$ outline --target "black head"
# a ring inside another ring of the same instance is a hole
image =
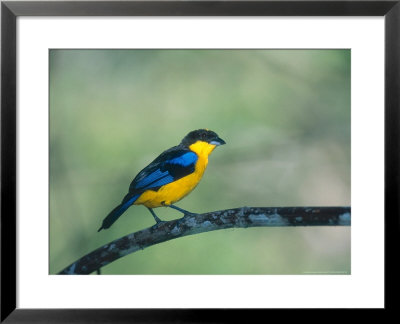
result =
[[[185,136],[181,143],[183,145],[187,147],[199,141],[207,142],[208,143],[216,146],[226,144],[225,141],[220,138],[215,132],[205,129],[198,129],[200,130],[196,130],[192,131]]]

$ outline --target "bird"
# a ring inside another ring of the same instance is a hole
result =
[[[111,211],[104,219],[101,226],[98,230],[107,229],[132,205],[144,205],[149,210],[157,224],[163,223],[153,210],[153,208],[164,207],[169,207],[179,211],[186,215],[196,215],[173,204],[179,201],[191,192],[197,185],[200,181],[208,164],[208,158],[215,148],[227,143],[213,131],[206,129],[198,129],[190,132],[183,138],[180,144],[164,151],[147,166],[138,173],[129,186],[129,190],[120,204]]]

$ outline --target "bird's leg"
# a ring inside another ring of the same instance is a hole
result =
[[[171,204],[172,205],[165,205],[166,207],[170,207],[179,211],[186,215],[193,216],[197,215],[198,214],[194,213],[188,211],[176,206]]]
[[[159,218],[158,218],[154,211],[151,208],[147,207],[149,211],[150,211],[156,222],[158,224],[162,222],[164,222]]]

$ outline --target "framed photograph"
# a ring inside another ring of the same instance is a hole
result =
[[[202,320],[211,315],[203,310],[214,308],[213,319],[218,322],[223,309],[314,308],[391,308],[388,296],[394,271],[387,256],[398,235],[399,91],[399,61],[400,5],[398,1],[295,1],[224,1],[30,2],[6,1],[2,3],[2,82],[1,135],[2,139],[1,274],[1,319],[16,322],[29,320],[58,322],[62,320],[117,322],[132,321]]]

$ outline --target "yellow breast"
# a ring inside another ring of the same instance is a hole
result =
[[[196,163],[194,172],[178,180],[163,186],[157,191],[149,190],[145,191],[134,203],[136,205],[142,204],[150,208],[160,207],[164,205],[170,205],[180,200],[192,191],[200,181],[208,164],[208,155],[214,150],[216,146],[202,141],[198,141],[190,146],[189,149],[197,154],[198,158]]]

